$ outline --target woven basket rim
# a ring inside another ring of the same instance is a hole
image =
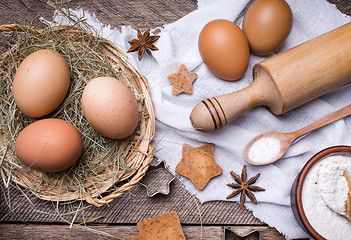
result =
[[[132,170],[119,176],[111,176],[111,180],[102,187],[98,192],[92,193],[87,192],[56,196],[48,195],[42,192],[38,192],[31,188],[30,178],[24,174],[19,174],[18,177],[12,177],[12,181],[23,187],[27,188],[40,199],[51,201],[59,201],[84,200],[90,204],[97,206],[102,206],[109,203],[131,189],[141,180],[148,168],[154,154],[151,142],[155,134],[155,116],[147,79],[128,59],[124,53],[112,42],[102,37],[79,28],[67,25],[58,25],[50,27],[52,30],[59,31],[63,33],[68,33],[83,32],[93,37],[103,40],[101,43],[102,53],[111,60],[110,64],[118,71],[126,72],[132,76],[132,86],[136,89],[144,96],[143,105],[148,117],[140,121],[140,137],[133,136],[133,143],[137,152],[133,158],[129,156],[126,161],[128,166],[132,167]],[[41,33],[42,29],[36,27],[16,24],[5,24],[0,26],[0,33],[29,30],[35,33]],[[115,190],[111,192],[106,193],[113,185],[124,180],[128,180]],[[2,137],[1,145],[5,148],[5,144]],[[107,196],[100,197],[103,192]]]

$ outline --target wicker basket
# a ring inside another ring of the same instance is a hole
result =
[[[66,189],[55,184],[56,179],[50,179],[54,185],[43,188],[37,187],[41,180],[32,175],[30,171],[21,171],[21,168],[14,168],[12,158],[5,153],[6,156],[2,158],[0,165],[3,173],[8,179],[11,173],[11,180],[19,185],[28,189],[40,199],[52,201],[60,201],[83,200],[96,206],[101,206],[110,202],[132,188],[135,184],[139,182],[144,175],[153,157],[153,147],[150,143],[154,136],[155,130],[155,118],[147,81],[147,80],[128,60],[124,53],[113,44],[104,38],[99,47],[104,55],[108,57],[110,63],[116,71],[121,72],[126,75],[131,76],[129,82],[138,93],[143,95],[143,100],[138,102],[140,111],[147,116],[140,120],[138,129],[132,137],[126,139],[121,142],[121,146],[133,146],[132,152],[129,148],[125,148],[123,155],[129,170],[117,174],[109,169],[105,169],[101,174],[107,175],[109,180],[102,183],[98,186],[88,181],[84,183],[84,191],[79,190],[75,187],[71,187]],[[0,33],[5,32],[20,32],[25,29],[39,35],[42,31],[41,29],[13,24],[9,24],[0,26]],[[92,37],[102,39],[101,37],[88,33],[81,29],[70,26],[61,26],[52,27],[51,31],[56,31],[57,34],[75,34],[82,31]],[[6,148],[7,144],[5,138],[2,136],[2,149]],[[118,183],[120,186],[114,190],[110,189]],[[41,174],[33,170],[37,174]]]

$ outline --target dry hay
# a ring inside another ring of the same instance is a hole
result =
[[[1,101],[0,106],[2,139],[1,162],[1,175],[6,186],[11,180],[28,189],[41,199],[54,201],[84,200],[98,207],[108,203],[133,187],[142,177],[152,159],[153,153],[153,148],[150,143],[154,135],[155,127],[155,119],[146,79],[127,59],[123,53],[110,42],[90,32],[94,31],[85,24],[83,20],[78,20],[76,26],[51,26],[44,29],[13,24],[0,26],[0,35],[8,41],[0,47],[2,52],[6,46],[7,51],[1,55],[0,74],[0,95]],[[76,126],[82,135],[84,148],[80,158],[75,165],[64,171],[57,173],[44,173],[27,168],[19,161],[14,152],[15,139],[24,127],[37,120],[28,117],[21,113],[14,102],[11,88],[14,75],[18,66],[24,58],[34,51],[45,48],[58,51],[66,60],[70,67],[71,77],[71,82],[68,95],[58,109],[45,118],[58,118],[66,120]],[[118,78],[129,86],[134,93],[138,103],[139,111],[139,121],[138,128],[132,136],[123,140],[114,140],[103,137],[93,129],[84,117],[80,103],[81,94],[88,81],[99,76],[110,76]],[[115,183],[122,183],[117,188]],[[77,25],[85,26],[85,30]]]

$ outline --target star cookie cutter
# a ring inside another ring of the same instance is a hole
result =
[[[261,236],[259,231],[257,230],[253,230],[243,235],[240,235],[236,233],[228,227],[223,227],[224,232],[223,236],[223,240],[233,240],[231,239],[240,240],[261,240]]]
[[[146,192],[148,197],[152,197],[159,193],[164,195],[168,195],[170,192],[170,186],[171,182],[175,179],[175,177],[169,170],[165,168],[165,165],[163,160],[159,160],[155,157],[150,164],[148,170],[145,174],[143,178],[139,181],[139,185],[140,184],[146,188]]]

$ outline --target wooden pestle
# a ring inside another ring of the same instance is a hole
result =
[[[191,113],[190,118],[192,124],[195,129],[202,131],[211,131],[216,130],[226,125],[231,121],[246,111],[260,105],[268,106],[272,113],[278,115],[288,111],[316,98],[351,81],[351,23],[348,23],[338,28],[276,55],[256,64],[253,68],[253,83],[247,87],[235,92],[219,96],[206,99],[195,106]]]

